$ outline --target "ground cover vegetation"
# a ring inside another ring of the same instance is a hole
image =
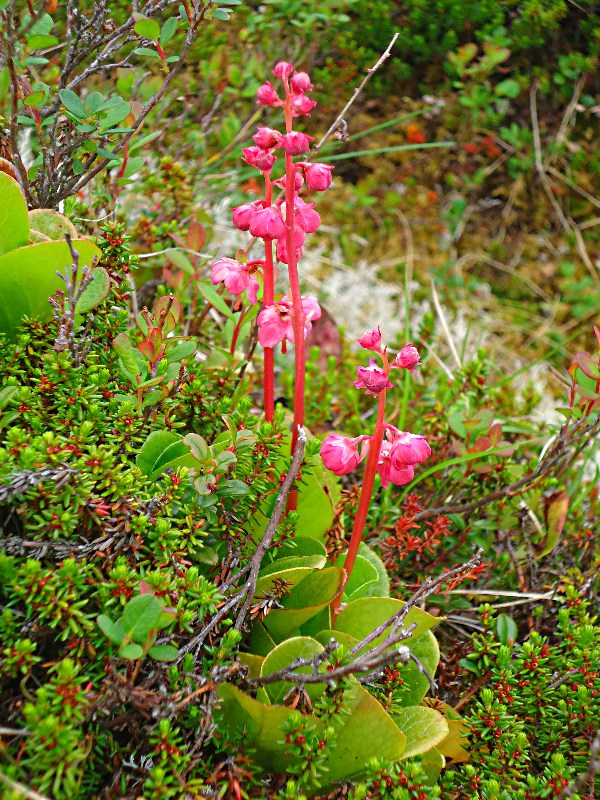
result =
[[[598,244],[598,8],[596,2],[441,2],[204,3],[200,0],[90,3],[0,0],[0,364],[0,793],[7,798],[165,798],[536,800],[598,796],[600,693],[598,442],[600,395]],[[364,262],[380,265],[372,276],[402,297],[400,326],[381,309],[352,337],[335,325],[343,313],[327,289],[332,261],[357,270]]]

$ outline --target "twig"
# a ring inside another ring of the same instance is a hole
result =
[[[313,152],[317,152],[321,148],[343,121],[346,114],[352,105],[356,100],[370,79],[390,55],[392,49],[400,33],[395,33],[387,48],[373,67],[368,69],[365,77],[359,86],[354,89],[352,96],[322,138],[313,148]]]
[[[565,424],[553,447],[547,452],[535,470],[509,485],[479,499],[465,504],[456,503],[432,507],[419,512],[415,516],[416,521],[427,519],[440,515],[457,514],[466,514],[486,506],[499,499],[516,496],[532,488],[534,484],[549,476],[555,468],[575,455],[573,449],[582,442],[584,448],[600,430],[600,418],[594,422],[583,427],[587,420],[581,420],[569,428]],[[573,435],[567,438],[568,433]]]
[[[433,279],[431,279],[431,291],[433,303],[435,308],[447,342],[451,353],[458,368],[462,369],[462,363],[449,329],[435,286]]]
[[[588,76],[587,73],[584,72],[576,84],[570,101],[562,118],[554,143],[554,147],[548,154],[544,161],[544,169],[547,169],[556,156],[566,137],[567,131],[577,108],[580,96]]]
[[[279,492],[274,509],[264,534],[248,565],[235,576],[241,578],[247,571],[251,573],[240,590],[230,597],[198,634],[179,650],[179,660],[188,652],[194,649],[198,652],[207,636],[230,611],[245,602],[238,615],[235,626],[238,630],[242,627],[253,599],[262,559],[273,540],[291,488],[300,468],[307,440],[305,431],[300,427],[290,467]]]

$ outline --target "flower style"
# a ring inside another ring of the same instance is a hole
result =
[[[367,395],[378,396],[384,389],[393,388],[384,371],[376,365],[375,361],[370,358],[368,367],[359,367],[357,371],[358,375],[358,379],[354,382],[354,386],[358,389],[365,389]]]
[[[257,279],[250,272],[250,268],[258,262],[251,262],[247,264],[225,257],[211,265],[211,280],[214,285],[223,282],[227,291],[233,295],[239,295],[245,291],[247,292],[248,300],[252,306],[257,302],[257,293],[259,286]]]
[[[411,341],[397,355],[391,366],[406,369],[412,373],[417,374],[415,367],[420,366],[420,358],[419,353],[412,343]]]
[[[339,434],[330,434],[324,439],[320,449],[320,453],[325,467],[338,476],[347,474],[355,469],[366,456],[368,451],[368,441],[370,437],[364,436],[349,438]],[[365,442],[360,449],[361,442]]]
[[[286,295],[279,301],[270,306],[266,306],[259,314],[257,320],[259,328],[258,338],[260,343],[263,347],[273,347],[286,340],[294,343],[294,333],[292,320],[293,316],[293,306],[292,299]],[[321,316],[321,310],[316,299],[311,296],[302,297],[302,308],[305,316],[304,325],[304,339],[312,329],[312,322]]]
[[[331,172],[335,167],[322,163],[317,163],[301,162],[298,166],[302,168],[305,178],[308,187],[315,191],[324,191],[331,185],[332,179]]]
[[[369,329],[357,341],[363,348],[377,352],[381,352],[381,346],[382,340],[380,328],[378,326],[377,330]]]

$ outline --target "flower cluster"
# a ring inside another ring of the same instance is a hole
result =
[[[414,477],[414,466],[426,460],[431,454],[431,449],[423,436],[401,431],[383,421],[383,403],[380,409],[375,433],[372,437],[363,435],[352,439],[339,434],[331,434],[324,439],[320,451],[325,466],[335,474],[340,476],[352,472],[368,454],[373,440],[381,442],[375,469],[384,488],[391,483],[402,485],[411,482]],[[388,377],[392,369],[406,369],[414,374],[420,363],[419,353],[412,342],[403,347],[392,361],[388,360],[386,347],[382,347],[381,331],[377,328],[366,332],[358,341],[362,347],[380,355],[383,366],[378,366],[374,359],[370,359],[368,367],[358,367],[358,378],[354,384],[356,388],[365,390],[368,395],[377,396],[393,386]]]
[[[316,104],[307,94],[313,88],[308,73],[296,71],[289,62],[279,62],[272,72],[282,83],[284,96],[280,97],[272,83],[267,80],[257,91],[257,100],[261,105],[284,108],[286,120],[285,134],[271,127],[259,127],[253,138],[253,145],[242,150],[244,160],[262,173],[265,183],[265,197],[254,202],[242,204],[233,210],[233,223],[236,228],[264,241],[266,256],[261,265],[265,283],[264,306],[258,317],[260,343],[265,347],[272,347],[287,340],[294,342],[293,325],[295,315],[305,316],[302,322],[306,336],[313,321],[319,318],[321,312],[314,297],[304,297],[297,303],[287,295],[276,303],[266,287],[272,285],[272,267],[264,262],[272,263],[271,245],[275,243],[275,259],[293,269],[302,254],[306,236],[319,228],[321,220],[314,203],[305,201],[299,194],[305,188],[320,192],[330,187],[332,166],[322,163],[313,163],[306,159],[313,137],[293,129],[292,120],[297,117],[308,116]],[[223,282],[227,291],[238,296],[245,291],[250,305],[257,302],[258,281],[254,275],[259,261],[246,264],[223,257],[212,266],[211,278],[214,285]],[[285,160],[285,175],[273,180],[272,174],[281,153]],[[273,201],[273,186],[285,190],[285,195]],[[293,161],[298,156],[304,160]],[[298,331],[302,324],[297,321]]]

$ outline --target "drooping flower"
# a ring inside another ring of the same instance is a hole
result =
[[[252,235],[258,237],[265,239],[275,239],[285,235],[286,227],[280,211],[277,206],[269,206],[255,212],[250,221],[249,230]]]
[[[233,295],[239,295],[246,291],[249,303],[253,306],[257,301],[257,293],[259,286],[258,282],[255,276],[249,272],[250,267],[256,265],[256,261],[249,264],[245,264],[230,258],[224,257],[213,264],[211,268],[211,280],[214,285],[223,282],[227,291]]]
[[[310,112],[317,104],[315,101],[311,100],[304,94],[293,94],[291,100],[292,117],[305,116],[310,116]]]
[[[339,434],[330,434],[324,439],[320,449],[320,453],[325,467],[338,476],[347,474],[355,469],[366,456],[368,451],[368,443],[361,445],[363,441],[371,439],[366,436],[349,438]]]
[[[257,102],[263,105],[274,107],[283,105],[283,101],[279,97],[276,91],[269,80],[262,84],[257,91]]]
[[[270,172],[277,158],[273,152],[257,146],[252,146],[241,150],[245,161],[250,165],[259,169],[263,172]]]
[[[258,340],[263,347],[273,347],[286,340],[294,343],[293,316],[293,303],[291,297],[286,295],[279,301],[262,309],[258,316],[257,321],[259,327]],[[321,315],[321,310],[316,299],[311,296],[302,297],[302,306],[304,314],[304,339],[312,329],[312,322],[318,319]]]
[[[294,73],[290,81],[290,89],[295,94],[300,94],[313,89],[313,86],[307,73],[303,72],[294,72]]]
[[[295,201],[295,222],[307,233],[313,233],[319,228],[321,220],[319,214],[314,209],[315,203],[307,203],[300,198],[298,196]]]
[[[299,155],[308,152],[310,148],[310,141],[315,139],[314,138],[298,131],[291,131],[283,136],[283,147],[286,153],[293,155]]]
[[[273,70],[274,75],[282,80],[290,76],[293,70],[293,66],[290,62],[280,61],[275,66]]]
[[[358,389],[365,389],[367,395],[378,396],[384,389],[393,388],[384,371],[378,366],[374,360],[370,359],[368,367],[359,367],[357,371],[358,375],[358,379],[354,382],[354,386]]]
[[[391,366],[406,369],[412,373],[417,374],[415,367],[420,366],[420,358],[419,353],[411,342],[403,348],[396,357]]]
[[[263,149],[268,149],[280,147],[283,139],[283,135],[275,129],[264,127],[260,127],[252,138],[257,146]]]
[[[398,485],[403,485],[412,481],[414,477],[414,465],[422,462],[431,455],[431,449],[423,436],[400,431],[392,425],[385,425],[385,437],[381,446],[377,470],[384,488],[391,483]]]
[[[306,233],[296,221],[294,228],[294,243],[297,259],[301,258],[302,254],[302,246],[306,237]],[[276,248],[276,259],[283,263],[289,263],[288,259],[287,236],[283,235],[278,238]]]
[[[363,348],[377,352],[380,352],[382,339],[379,325],[377,330],[369,329],[357,341]]]
[[[251,220],[258,208],[253,204],[244,204],[234,208],[232,215],[232,219],[234,226],[240,230],[245,231],[249,230]]]
[[[324,191],[331,185],[332,179],[331,172],[334,167],[323,163],[315,163],[303,162],[298,165],[303,169],[306,182],[308,187],[315,191]]]

